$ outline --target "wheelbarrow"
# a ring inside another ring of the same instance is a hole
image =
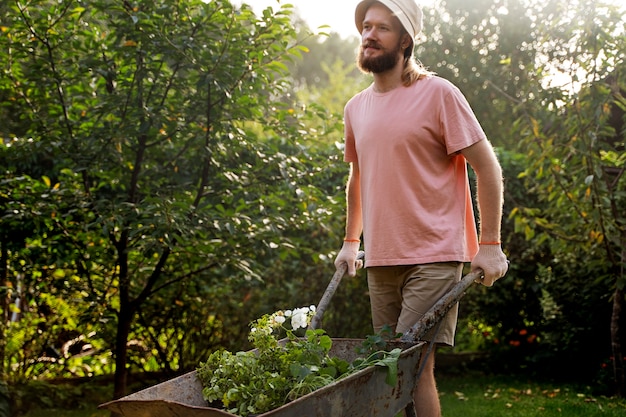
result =
[[[406,408],[408,416],[413,416],[412,394],[420,373],[420,360],[425,342],[420,340],[427,331],[434,327],[459,300],[473,283],[482,276],[482,271],[478,270],[468,274],[445,295],[398,341],[389,343],[389,350],[399,346],[402,350],[398,362],[398,374],[396,386],[389,386],[386,381],[386,369],[373,366],[357,372],[275,409],[256,417],[369,417],[374,416],[393,417]],[[181,376],[99,406],[127,417],[238,417],[233,414],[220,409],[208,407],[202,395],[202,387],[195,370]],[[362,345],[362,339],[351,339],[335,338],[329,354],[351,362],[356,358],[356,348]],[[311,327],[317,327],[331,298],[346,270],[345,266],[337,269],[316,310],[316,314],[311,323]]]

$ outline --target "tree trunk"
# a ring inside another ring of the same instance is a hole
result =
[[[624,356],[622,350],[620,331],[620,324],[622,313],[622,306],[624,298],[624,292],[620,285],[618,284],[614,293],[613,300],[613,304],[611,322],[611,340],[613,359],[613,365],[615,389],[615,394],[626,398],[626,381],[624,367]]]
[[[0,311],[3,311],[0,315],[0,382],[5,378],[4,369],[6,349],[6,326],[9,319],[9,308],[10,300],[8,296],[8,292],[0,285]],[[5,242],[0,242],[0,283],[4,283],[8,281],[8,273],[7,262],[8,257]]]
[[[118,399],[126,395],[127,381],[127,344],[131,321],[131,317],[125,317],[129,315],[122,312],[120,312],[116,336],[115,349],[115,364],[114,387],[114,399]]]
[[[114,389],[113,398],[118,399],[126,396],[128,371],[127,368],[128,338],[133,314],[129,304],[122,302],[118,318],[115,346],[115,360]],[[110,417],[122,417],[119,413],[112,412]]]

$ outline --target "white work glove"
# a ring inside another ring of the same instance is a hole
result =
[[[343,245],[334,262],[337,269],[343,264],[347,264],[347,272],[349,276],[354,277],[356,274],[356,270],[363,267],[363,261],[357,258],[359,252],[360,242],[358,241],[344,241]]]
[[[483,269],[484,275],[479,282],[484,285],[489,287],[493,286],[494,282],[505,275],[508,269],[508,261],[500,246],[502,245],[496,245],[491,244],[487,245],[480,245],[478,253],[471,262],[471,270],[475,270],[479,268]]]

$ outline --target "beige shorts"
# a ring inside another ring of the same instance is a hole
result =
[[[388,325],[398,333],[404,333],[414,325],[434,304],[460,280],[462,274],[463,264],[459,262],[445,262],[419,265],[373,267],[367,268],[368,285],[370,295],[373,325],[375,332],[379,332],[384,325]],[[427,333],[423,340],[453,346],[458,314],[458,302],[446,315],[441,321],[441,326],[436,326]]]

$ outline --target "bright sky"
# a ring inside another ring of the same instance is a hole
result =
[[[244,3],[251,5],[257,14],[269,6],[279,9],[282,4],[293,4],[295,12],[305,20],[312,29],[316,29],[322,25],[328,25],[332,28],[330,30],[338,33],[344,38],[358,35],[354,22],[354,9],[359,0],[235,0],[233,3],[239,4]]]
[[[360,0],[235,0],[234,3],[246,3],[252,6],[254,11],[258,13],[267,7],[271,6],[277,9],[283,4],[293,4],[295,12],[305,20],[312,29],[316,29],[320,26],[325,25],[330,25],[330,31],[339,33],[343,39],[349,36],[359,36],[354,21],[354,12],[356,5]],[[418,4],[431,4],[434,0],[417,0]]]
[[[244,2],[252,6],[255,12],[258,13],[269,6],[279,8],[281,4],[292,4],[299,16],[305,19],[310,27],[314,29],[322,25],[329,25],[332,31],[339,33],[344,38],[351,36],[358,36],[354,21],[354,9],[359,0],[234,0],[234,3],[240,3]],[[434,0],[417,0],[418,4],[425,5],[430,5],[434,3]],[[622,5],[626,5],[626,0],[609,0],[609,2]]]

